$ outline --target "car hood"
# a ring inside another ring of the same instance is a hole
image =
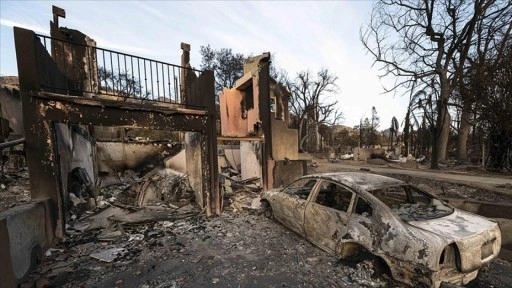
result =
[[[413,226],[439,235],[448,240],[454,241],[480,234],[493,228],[497,223],[487,218],[470,213],[455,209],[453,213],[444,217],[433,219],[418,221],[409,221],[408,224]]]

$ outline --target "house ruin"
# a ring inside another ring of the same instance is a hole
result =
[[[151,165],[169,155],[172,145],[168,145],[178,132],[184,143],[189,181],[194,191],[195,201],[208,216],[221,213],[221,199],[219,191],[216,152],[216,123],[214,81],[213,71],[197,71],[185,63],[180,66],[97,47],[95,41],[79,31],[58,26],[59,17],[65,17],[65,10],[53,6],[54,19],[51,23],[51,36],[38,35],[32,31],[15,27],[14,32],[19,78],[19,97],[21,101],[24,143],[30,179],[31,202],[2,212],[0,219],[0,281],[7,287],[15,286],[28,272],[42,252],[64,237],[64,228],[66,221],[66,208],[70,199],[70,180],[78,168],[87,185],[96,186],[102,173],[115,173],[124,169],[134,169],[138,166]],[[188,54],[186,43],[182,47],[185,61]]]
[[[270,61],[270,52],[264,54],[247,59],[244,64],[244,75],[236,81],[235,86],[230,89],[224,88],[223,93],[219,96],[221,124],[221,140],[239,141],[240,145],[242,179],[247,179],[255,177],[261,179],[260,184],[265,189],[283,186],[289,183],[294,179],[306,173],[305,161],[299,157],[297,130],[288,128],[289,124],[288,99],[290,93],[287,89],[270,77],[269,73]]]
[[[213,72],[194,70],[190,64],[190,45],[181,42],[182,55],[180,66],[98,47],[93,39],[77,30],[59,26],[59,18],[66,18],[65,10],[54,6],[49,36],[39,35],[30,30],[14,27],[19,84],[2,102],[4,106],[2,133],[4,141],[10,141],[14,134],[16,141],[1,145],[23,145],[30,178],[31,202],[0,212],[0,259],[0,282],[9,287],[16,286],[35,264],[38,257],[51,246],[65,237],[65,226],[70,217],[68,207],[82,194],[87,194],[89,205],[94,206],[102,179],[108,175],[118,176],[127,170],[146,171],[164,163],[187,175],[196,204],[209,216],[222,214],[222,195],[219,178],[217,141],[239,142],[239,159],[242,179],[256,179],[258,186],[264,189],[283,186],[306,173],[305,161],[299,158],[297,131],[289,128],[288,91],[269,76],[270,53],[246,59],[243,75],[232,89],[225,89],[220,97],[221,135],[217,136],[217,114]],[[13,132],[8,140],[6,131]]]

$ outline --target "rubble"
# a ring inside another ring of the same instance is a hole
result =
[[[0,212],[19,205],[29,202],[31,199],[29,181],[29,177],[28,172],[26,168],[22,168],[20,169],[7,171],[0,180]]]
[[[119,203],[122,203],[128,205],[133,205],[141,207],[149,205],[160,204],[174,205],[180,207],[189,204],[193,198],[193,193],[188,182],[188,175],[180,173],[168,168],[156,168],[139,179],[135,177],[132,184],[125,188],[123,192],[117,195]]]
[[[161,221],[126,227],[126,234],[116,240],[107,242],[99,241],[94,237],[98,230],[90,230],[81,235],[72,235],[58,246],[60,250],[53,250],[50,256],[45,257],[40,268],[29,276],[26,282],[33,283],[45,278],[51,287],[66,275],[66,280],[58,286],[63,287],[112,287],[121,280],[133,287],[183,287],[192,287],[209,286],[214,282],[225,287],[242,287],[278,285],[282,287],[324,286],[343,286],[360,287],[372,283],[389,283],[366,272],[367,266],[352,267],[333,258],[280,225],[259,215],[250,214],[245,212],[235,214],[230,212],[215,218],[208,219],[201,217],[190,218],[173,221]],[[67,255],[67,260],[55,260],[59,255]]]
[[[206,287],[214,285],[226,287],[268,287],[272,286],[289,287],[400,287],[382,272],[372,259],[358,258],[354,260],[337,260],[281,225],[258,214],[256,207],[248,208],[259,202],[259,193],[235,188],[230,196],[225,196],[224,202],[240,203],[242,210],[235,212],[226,205],[223,215],[212,218],[203,217],[199,208],[192,203],[181,207],[172,208],[165,204],[141,207],[106,201],[107,208],[92,210],[67,224],[66,240],[46,252],[41,264],[26,280],[23,287],[33,287],[38,283],[51,287],[159,287]],[[506,275],[498,271],[511,271],[509,262],[501,260],[484,273],[481,282],[476,283],[481,287],[506,287]],[[133,175],[129,179],[125,177],[121,175],[122,180],[128,181],[102,187],[100,194],[106,199],[116,198],[136,182],[144,178]],[[123,222],[125,216],[151,210],[166,211],[167,215],[184,216],[166,220]],[[112,259],[96,255],[100,252],[114,257],[110,263],[90,256],[95,255],[106,261]],[[109,233],[121,230],[122,234],[109,237]]]
[[[94,253],[90,254],[91,257],[98,260],[109,263],[113,261],[117,258],[122,256],[128,252],[125,248],[111,248],[109,249],[104,250]]]
[[[318,166],[318,164],[314,161],[310,161],[312,162],[308,164],[308,168],[309,167],[317,168]]]
[[[354,154],[352,153],[347,153],[342,155],[341,156],[340,154],[339,159],[344,160],[353,160],[354,158]]]

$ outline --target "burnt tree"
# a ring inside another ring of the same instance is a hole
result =
[[[387,89],[392,91],[399,87],[408,86],[412,80],[419,80],[429,84],[433,79],[438,85],[439,92],[435,94],[435,125],[431,127],[433,140],[431,168],[438,169],[438,162],[445,159],[450,130],[451,118],[449,112],[449,103],[452,93],[464,72],[471,49],[474,45],[477,25],[484,15],[492,14],[508,2],[506,1],[485,0],[469,1],[437,0],[382,0],[375,3],[372,13],[370,22],[361,29],[360,38],[365,48],[374,58],[376,63],[381,66],[382,76],[393,76],[399,79],[394,87]]]

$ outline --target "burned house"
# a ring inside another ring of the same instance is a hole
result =
[[[59,17],[65,17],[65,10],[53,6],[54,19],[51,23],[51,36],[38,35],[32,31],[16,27],[14,29],[19,78],[19,98],[21,103],[24,144],[30,179],[31,202],[2,212],[0,217],[0,283],[6,287],[15,286],[29,270],[41,253],[64,237],[65,224],[69,216],[66,209],[75,194],[85,193],[94,203],[96,187],[101,186],[100,177],[110,173],[116,175],[126,169],[147,169],[175,153],[177,141],[185,148],[187,173],[196,203],[209,215],[219,214],[222,210],[218,186],[215,125],[216,121],[213,71],[196,71],[185,63],[180,66],[97,47],[95,41],[79,31],[58,26]],[[185,59],[190,49],[182,44]]]
[[[221,121],[221,140],[240,141],[241,171],[242,179],[257,178],[262,179],[260,184],[265,189],[282,186],[287,184],[297,177],[306,174],[305,161],[299,158],[297,130],[288,128],[289,119],[288,104],[289,91],[269,76],[270,52],[247,59],[244,64],[244,75],[236,81],[235,86],[230,89],[225,88],[219,98]]]
[[[248,59],[244,65],[244,76],[237,81],[234,89],[225,89],[220,98],[221,126],[222,136],[216,137],[217,120],[213,71],[197,71],[190,66],[190,45],[181,42],[182,55],[180,66],[98,47],[93,39],[77,30],[59,26],[59,18],[65,17],[65,10],[54,6],[50,37],[36,34],[32,31],[15,27],[14,32],[20,85],[2,101],[11,106],[4,115],[10,124],[5,129],[17,135],[17,144],[22,143],[30,177],[30,202],[5,211],[0,212],[0,257],[7,260],[0,262],[0,282],[9,287],[17,284],[28,272],[42,252],[65,237],[66,224],[72,219],[76,219],[76,206],[81,205],[94,210],[99,204],[99,190],[112,180],[121,181],[135,172],[152,176],[137,178],[150,184],[136,185],[130,191],[136,194],[132,205],[143,205],[149,201],[159,202],[163,196],[151,184],[167,176],[152,170],[157,166],[171,167],[187,176],[193,199],[206,216],[221,214],[222,210],[221,190],[219,185],[217,141],[228,140],[240,142],[241,179],[257,179],[259,188],[281,187],[305,172],[305,162],[299,159],[296,130],[288,128],[288,91],[269,76],[270,53]],[[172,161],[177,158],[184,161]]]

